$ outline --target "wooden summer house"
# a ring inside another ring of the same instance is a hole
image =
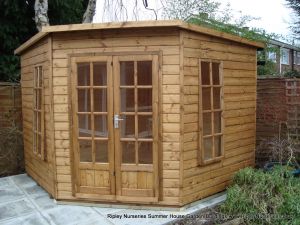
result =
[[[23,119],[26,171],[34,179],[57,200],[132,203],[177,206],[186,204],[224,190],[235,172],[242,168],[254,165],[255,136],[256,118],[256,50],[264,45],[236,36],[175,20],[176,21],[155,21],[48,26],[14,51],[21,56],[21,74]]]

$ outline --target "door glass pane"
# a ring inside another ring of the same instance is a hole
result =
[[[211,94],[210,92],[211,88],[202,88],[202,104],[203,110],[211,110]]]
[[[78,117],[78,121],[79,135],[81,137],[87,137],[92,135],[91,124],[91,116],[87,114],[81,115],[79,113]]]
[[[79,140],[80,156],[80,162],[92,162],[92,144],[91,140]]]
[[[124,120],[119,122],[120,126],[121,138],[134,138],[135,136],[135,116],[124,115],[123,114],[121,118]]]
[[[214,137],[215,151],[216,157],[221,156],[221,144],[222,136],[216,136]]]
[[[106,86],[107,84],[107,69],[106,62],[95,62],[97,63],[93,63],[93,86]]]
[[[151,112],[152,110],[152,89],[146,88],[148,89],[138,89],[138,112]]]
[[[107,112],[107,89],[94,89],[94,112]]]
[[[138,148],[139,164],[152,164],[153,162],[152,144],[152,142],[139,142],[138,144]]]
[[[90,84],[90,64],[88,63],[79,63],[78,65],[77,63],[77,68],[78,78],[77,76],[78,82],[78,86],[89,86]]]
[[[220,85],[219,69],[219,63],[212,63],[212,73],[213,81],[213,85]]]
[[[94,135],[97,137],[107,137],[108,130],[107,125],[107,116],[105,115],[94,115],[94,128],[95,130]]]
[[[214,112],[214,133],[221,133],[221,112]]]
[[[210,85],[210,79],[209,66],[209,62],[201,62],[201,77],[202,85]]]
[[[120,85],[134,85],[134,62],[132,61],[122,61],[124,62],[120,62]]]
[[[96,139],[95,144],[95,160],[96,162],[107,163],[108,161],[108,145],[107,141],[97,141]]]
[[[212,157],[212,137],[208,137],[210,138],[204,138],[203,140],[204,154],[204,158],[205,160],[213,158]]]
[[[220,88],[213,88],[213,100],[214,104],[212,105],[214,105],[214,109],[219,109],[221,108],[221,104],[220,97],[221,97],[220,92]]]
[[[135,142],[121,142],[122,156],[122,163],[135,163]]]
[[[152,61],[138,61],[137,64],[137,71],[138,81],[138,85],[152,85]]]
[[[203,135],[208,135],[212,134],[212,124],[211,115],[213,114],[209,113],[203,113]]]
[[[78,89],[78,112],[89,112],[91,111],[90,102],[90,90],[88,89]]]
[[[141,138],[152,138],[152,116],[138,116],[138,137]]]
[[[134,104],[134,89],[132,88],[128,89],[127,87],[126,89],[122,88],[121,87],[120,92],[121,97],[120,95],[121,112],[133,112],[135,111]]]

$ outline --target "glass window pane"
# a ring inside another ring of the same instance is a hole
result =
[[[107,141],[100,141],[96,140],[95,143],[95,162],[107,163],[108,161],[108,145]]]
[[[121,142],[122,154],[122,163],[135,163],[135,142]]]
[[[92,162],[92,144],[91,140],[79,140],[80,156],[80,162]]]
[[[91,122],[91,116],[86,114],[84,115],[78,115],[78,123],[79,133],[79,137],[87,137],[92,135]]]
[[[123,121],[119,121],[120,125],[121,138],[131,138],[135,137],[135,116],[123,115],[122,116]]]
[[[221,156],[222,151],[221,153],[222,140],[222,136],[216,136],[214,137],[215,151],[215,155],[216,157]]]
[[[89,86],[90,84],[90,67],[89,63],[79,63],[77,64],[78,82],[78,86]]]
[[[120,62],[120,85],[134,85],[134,62],[132,61],[122,61],[124,62]]]
[[[121,112],[133,112],[135,111],[134,104],[134,89],[132,88],[128,89],[127,87],[126,89],[122,88],[120,91],[120,95]]]
[[[78,112],[89,112],[91,111],[90,100],[90,90],[88,89],[78,89]]]
[[[38,102],[37,109],[41,110],[42,108],[42,94],[41,90],[37,90],[37,99],[38,97],[37,102]]]
[[[152,61],[138,61],[137,64],[137,71],[138,81],[138,85],[152,85]]]
[[[34,70],[34,87],[37,88],[38,86],[38,78],[39,76],[38,71],[38,67],[35,67]]]
[[[38,141],[38,149],[37,150],[38,154],[41,154],[42,146],[42,139],[41,134],[38,134],[37,138],[38,137],[37,143]]]
[[[212,121],[211,117],[212,113],[203,113],[203,135],[208,135],[212,134]]]
[[[94,89],[94,112],[107,112],[107,89]]]
[[[151,115],[149,116],[138,116],[138,137],[141,138],[152,138],[152,117]]]
[[[211,110],[211,88],[202,88],[202,110]]]
[[[221,101],[220,97],[221,99],[221,95],[220,93],[221,89],[219,88],[213,88],[213,102],[214,102],[213,106],[215,106],[212,108],[216,109],[220,109],[221,107]]]
[[[214,133],[221,133],[221,112],[214,112]]]
[[[203,139],[204,155],[204,160],[207,160],[212,158],[212,137],[208,137],[210,138],[205,138]]]
[[[107,67],[106,62],[95,62],[97,63],[93,63],[93,86],[106,86],[107,84]]]
[[[152,89],[146,88],[148,89],[138,89],[138,112],[152,112]]]
[[[42,112],[37,112],[37,118],[38,128],[38,132],[42,132],[42,128],[41,125],[42,127],[41,113]]]
[[[212,63],[212,73],[213,81],[213,85],[220,85],[219,69],[219,63]]]
[[[107,137],[108,132],[107,123],[107,116],[105,115],[94,115],[94,131],[95,129],[94,135],[97,137]]]
[[[139,142],[138,145],[138,156],[139,158],[138,163],[141,164],[152,164],[153,162],[152,144],[152,142]]]
[[[210,85],[210,78],[209,67],[210,63],[208,62],[201,62],[201,77],[202,85]]]
[[[38,119],[37,112],[36,111],[32,112],[34,113],[33,123],[33,127],[34,129],[32,130],[37,131],[37,123]]]
[[[41,87],[42,87],[43,79],[43,75],[42,66],[39,66],[38,69],[39,73],[38,78],[38,86]]]

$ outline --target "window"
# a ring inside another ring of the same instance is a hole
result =
[[[296,62],[298,66],[299,64],[300,66],[300,52],[296,52],[295,64]]]
[[[217,161],[221,159],[223,155],[223,133],[222,104],[223,99],[222,72],[222,64],[219,62],[214,62],[200,61],[200,84],[199,93],[200,105],[199,109],[200,115],[200,143],[199,160],[201,164],[205,164]]]
[[[285,64],[288,65],[289,63],[289,49],[282,48],[281,51],[281,64]]]
[[[37,155],[42,159],[44,159],[44,150],[43,133],[44,123],[43,125],[44,120],[43,99],[43,73],[42,66],[38,66],[34,68],[33,90],[33,152]]]
[[[268,52],[268,59],[274,62],[276,62],[276,56],[277,58],[276,53],[277,52]]]

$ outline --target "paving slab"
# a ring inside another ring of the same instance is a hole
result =
[[[188,214],[195,213],[208,207],[211,207],[222,202],[226,199],[226,193],[221,193],[199,201],[192,203],[180,208],[155,207],[105,204],[94,204],[58,202],[51,198],[48,193],[26,174],[0,178],[0,225],[73,225],[159,225],[169,223]]]

